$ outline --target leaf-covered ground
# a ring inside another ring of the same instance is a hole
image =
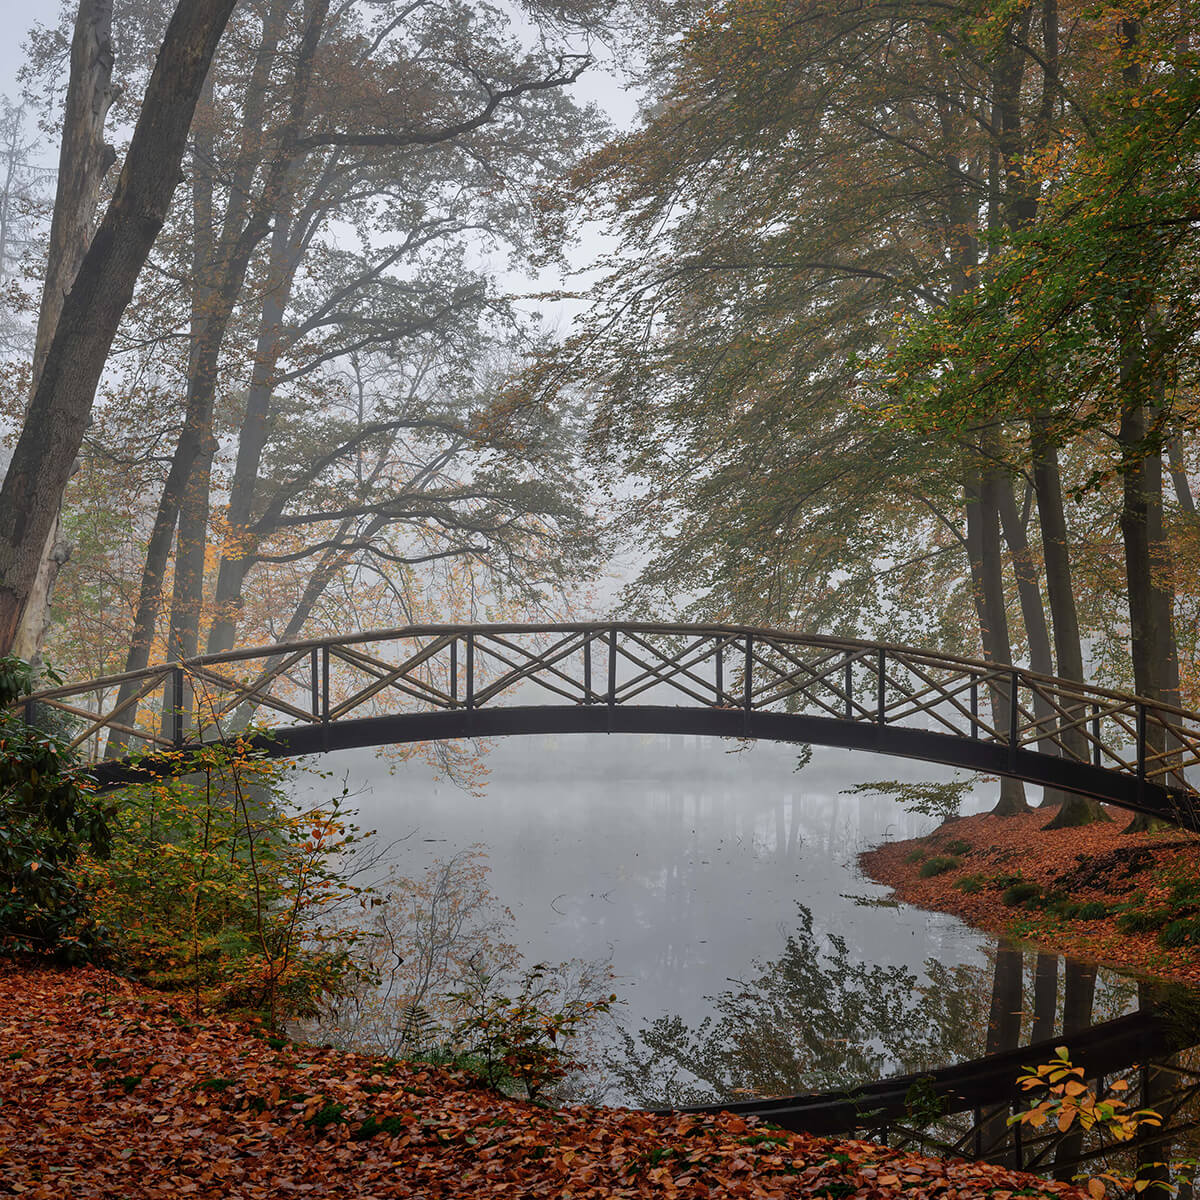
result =
[[[366,1200],[399,1197],[819,1197],[826,1200],[891,1196],[1007,1200],[1015,1194],[1079,1198],[1077,1190],[988,1165],[900,1154],[871,1145],[780,1133],[729,1114],[713,1120],[584,1107],[550,1110],[499,1097],[461,1075],[266,1039],[252,1026],[216,1019],[191,1022],[164,997],[92,968],[64,971],[25,968],[0,964],[0,1195],[43,1198],[312,1197]]]
[[[973,926],[1000,935],[1035,941],[1040,948],[1180,982],[1200,983],[1200,838],[1176,829],[1136,834],[1123,833],[1131,814],[1114,808],[1111,821],[1055,831],[1044,828],[1054,813],[1040,810],[1003,818],[985,814],[950,820],[927,838],[888,843],[859,855],[860,867],[869,878],[892,887],[898,898],[920,907],[953,913]],[[1041,898],[1014,904],[1010,886],[1016,878],[1039,885],[1043,897],[1065,895],[1103,915],[1066,916],[1042,905]],[[1164,928],[1174,920],[1186,921],[1182,943],[1164,947]],[[921,873],[935,857],[954,859],[956,865],[924,878]]]

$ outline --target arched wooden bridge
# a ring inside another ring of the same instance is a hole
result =
[[[1200,797],[1189,776],[1200,763],[1200,714],[1092,686],[920,649],[739,626],[605,623],[416,626],[233,651],[42,691],[27,706],[57,709],[72,720],[74,745],[93,762],[102,787],[185,770],[195,750],[255,724],[251,743],[270,756],[291,756],[379,744],[520,734],[582,732],[655,732],[805,742],[912,758],[1016,778],[1080,794],[1200,830]]]

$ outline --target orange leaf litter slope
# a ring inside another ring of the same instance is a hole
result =
[[[714,1120],[585,1107],[550,1110],[499,1097],[463,1075],[289,1043],[274,1049],[253,1026],[222,1020],[187,1021],[162,996],[92,968],[66,971],[24,968],[0,965],[0,1194],[27,1197],[352,1197],[363,1200],[403,1197],[873,1197],[892,1196],[1006,1200],[1015,1192],[1078,1199],[1078,1190],[988,1165],[902,1154],[865,1143],[778,1133],[728,1113]]]

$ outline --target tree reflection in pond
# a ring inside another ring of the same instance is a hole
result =
[[[1007,946],[997,950],[990,966],[948,965],[931,958],[925,962],[923,979],[904,966],[884,966],[858,961],[842,936],[817,933],[810,909],[798,903],[798,921],[777,961],[754,963],[758,973],[711,998],[714,1014],[693,1028],[677,1016],[659,1017],[633,1035],[622,1033],[623,1053],[610,1055],[606,1067],[618,1080],[627,1102],[648,1107],[683,1106],[758,1096],[775,1096],[842,1089],[889,1075],[932,1070],[1020,1044],[1021,1032],[1033,1033],[1036,985],[1033,954],[1026,980],[1025,955]],[[1093,996],[1090,989],[1073,990],[1069,1022],[1074,1029],[1124,1012],[1136,998],[1135,984],[1105,972]],[[1047,984],[1063,978],[1063,972],[1051,973],[1041,964],[1038,1033],[1050,1026]],[[1054,1016],[1063,1013],[1062,996],[1054,995]]]

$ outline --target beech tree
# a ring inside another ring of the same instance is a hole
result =
[[[112,200],[66,294],[0,494],[0,653],[11,649],[28,602],[64,488],[80,445],[100,378],[121,316],[130,300],[138,276],[165,218],[176,184],[194,109],[211,61],[236,0],[189,0],[179,5],[169,23]],[[96,13],[85,3],[79,13],[84,26]]]

